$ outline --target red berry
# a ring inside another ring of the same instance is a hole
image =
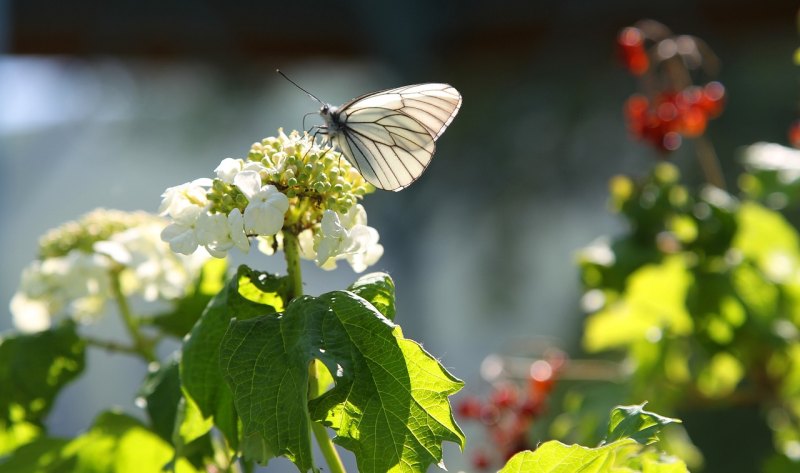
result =
[[[690,107],[681,114],[681,132],[684,136],[692,138],[700,136],[704,133],[707,123],[706,113],[700,107]]]
[[[618,42],[620,54],[623,63],[630,72],[635,75],[643,75],[649,68],[649,59],[644,46],[644,35],[640,29],[633,27],[627,27],[621,31],[618,37]]]
[[[488,468],[490,462],[488,456],[484,452],[480,451],[476,451],[473,455],[472,460],[473,466],[478,469],[484,469]]]
[[[459,402],[457,408],[458,415],[466,419],[478,419],[481,414],[482,405],[480,401],[476,397],[470,396],[466,397]]]
[[[499,409],[505,409],[516,404],[518,397],[517,388],[513,385],[508,384],[496,388],[495,390],[491,395],[490,402]]]
[[[544,404],[539,396],[534,397],[526,399],[521,405],[519,409],[519,415],[526,418],[535,418],[539,416],[543,411]]]
[[[718,116],[722,111],[724,107],[725,91],[725,87],[719,82],[714,81],[705,85],[701,99],[697,103],[707,114],[711,118]]]
[[[800,120],[796,120],[791,126],[789,130],[789,141],[792,146],[796,148],[800,148]]]
[[[491,404],[487,404],[482,406],[480,414],[480,420],[486,425],[491,426],[497,424],[500,418],[500,411],[495,405]]]

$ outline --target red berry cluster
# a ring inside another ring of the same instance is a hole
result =
[[[491,443],[491,450],[484,448],[475,450],[472,459],[473,466],[479,469],[487,469],[493,464],[503,464],[517,452],[533,449],[528,434],[533,422],[544,413],[548,396],[553,388],[557,374],[562,368],[565,362],[565,356],[559,351],[537,360],[531,364],[525,387],[509,381],[497,383],[486,402],[474,396],[465,397],[457,404],[457,412],[460,418],[481,422],[486,429]]]
[[[710,82],[703,87],[691,86],[678,92],[670,91],[661,93],[652,101],[640,94],[633,95],[625,102],[625,113],[629,129],[635,137],[649,142],[659,149],[672,152],[682,144],[682,137],[692,138],[699,137],[705,132],[708,120],[715,118],[722,112],[724,105],[725,87],[720,82]]]
[[[645,37],[643,33],[639,28],[633,27],[627,27],[620,32],[617,41],[620,59],[628,70],[633,74],[637,76],[643,75],[650,68],[650,61],[645,48]]]

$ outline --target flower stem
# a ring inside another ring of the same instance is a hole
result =
[[[284,229],[283,234],[283,245],[287,267],[287,272],[290,282],[289,300],[302,296],[303,292],[299,253],[299,242],[296,234]],[[346,473],[343,464],[324,426],[312,420],[311,430],[319,446],[331,473]],[[320,386],[315,361],[309,367],[308,399],[313,399],[321,394],[320,390],[325,388]]]
[[[122,293],[119,272],[114,271],[111,278],[112,291],[125,326],[134,343],[133,349],[148,363],[157,361],[153,348],[153,344],[146,338],[139,329],[139,323],[132,313],[126,297]]]
[[[287,271],[291,285],[288,299],[291,300],[300,296],[303,294],[302,277],[300,265],[299,250],[299,242],[296,235],[288,231],[284,230],[283,246],[287,265]]]

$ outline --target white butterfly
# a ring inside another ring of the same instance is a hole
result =
[[[435,143],[455,117],[462,105],[462,98],[458,91],[450,85],[441,83],[426,83],[384,90],[363,95],[337,107],[324,103],[306,91],[311,96],[323,104],[319,112],[325,122],[325,126],[319,127],[320,132],[329,136],[332,142],[367,181],[380,189],[398,191],[407,187],[420,177],[430,162],[435,151]]]

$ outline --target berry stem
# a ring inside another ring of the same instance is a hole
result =
[[[711,142],[704,136],[700,136],[695,141],[695,148],[697,156],[707,182],[723,190],[726,190],[726,184],[716,152]]]

